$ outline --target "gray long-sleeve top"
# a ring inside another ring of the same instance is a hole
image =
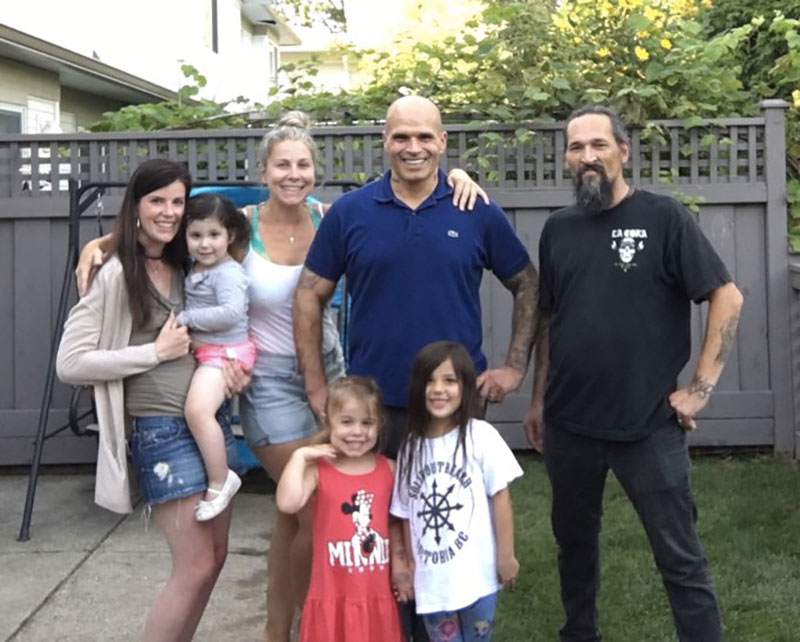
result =
[[[247,295],[248,279],[244,269],[237,261],[230,259],[209,269],[189,273],[185,280],[185,309],[177,317],[178,324],[190,326],[193,341],[203,344],[227,344],[245,341],[248,337],[248,299]]]

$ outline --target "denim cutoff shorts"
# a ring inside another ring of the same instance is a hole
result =
[[[147,505],[156,504],[206,491],[208,482],[202,456],[184,418],[172,416],[154,416],[150,417],[134,417],[130,446],[133,468],[138,476],[141,495]],[[228,467],[240,472],[236,451],[235,441],[230,428],[228,403],[217,413],[217,420],[222,428],[225,439]]]
[[[246,443],[251,447],[280,444],[308,437],[314,434],[318,429],[315,417],[310,407],[296,357],[287,355],[274,355],[259,353],[257,357],[256,370],[270,373],[260,375],[254,374],[250,385],[239,401],[239,412]],[[338,344],[324,356],[324,365],[329,382],[344,374],[344,363],[341,349]]]

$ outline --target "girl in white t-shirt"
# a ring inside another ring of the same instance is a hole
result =
[[[490,640],[497,594],[500,588],[513,586],[520,566],[514,554],[512,508],[508,485],[523,473],[510,449],[494,427],[482,420],[472,418],[478,402],[474,365],[466,349],[459,342],[439,341],[425,346],[415,357],[409,386],[408,425],[405,440],[400,452],[390,512],[403,520],[408,547],[413,551],[414,566],[413,585],[417,613],[422,616],[431,642],[448,641]],[[410,587],[403,587],[400,578],[392,578],[400,594],[410,593]]]

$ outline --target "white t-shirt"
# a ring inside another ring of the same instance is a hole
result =
[[[410,485],[406,481],[402,454],[397,467],[390,512],[397,517],[409,520],[412,552],[415,560],[414,586],[417,612],[421,614],[459,610],[496,591],[501,587],[497,577],[495,536],[489,498],[508,486],[511,481],[522,475],[522,471],[509,447],[493,426],[485,421],[475,419],[470,422],[466,441],[467,455],[465,459],[460,448],[454,458],[459,431],[455,429],[440,437],[424,440],[421,453],[415,453]]]

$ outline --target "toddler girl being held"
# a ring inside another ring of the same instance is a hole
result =
[[[228,468],[224,437],[215,415],[225,399],[225,385],[222,369],[225,360],[236,361],[244,371],[252,370],[257,350],[248,335],[247,298],[248,281],[242,266],[231,257],[230,248],[247,244],[249,237],[249,223],[230,201],[214,193],[203,193],[188,200],[185,212],[186,242],[194,263],[185,280],[185,309],[177,317],[176,324],[189,326],[198,366],[192,378],[185,405],[185,418],[202,456],[208,480],[206,495],[194,508],[197,521],[207,521],[219,515],[227,506],[242,484],[238,475]]]

